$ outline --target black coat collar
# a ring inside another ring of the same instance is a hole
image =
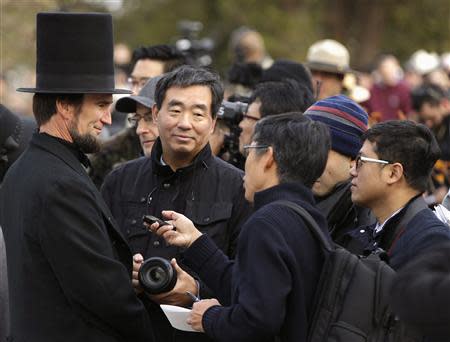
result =
[[[92,167],[88,158],[75,143],[56,137],[49,135],[46,133],[41,133],[41,134],[49,137],[59,142],[63,145],[67,147],[74,155],[85,168],[87,168]]]
[[[35,133],[31,139],[30,144],[42,149],[54,155],[62,161],[86,180],[86,184],[93,192],[96,198],[96,201],[100,208],[105,218],[109,222],[116,232],[120,235],[123,240],[125,240],[119,228],[115,222],[109,209],[97,189],[80,162],[75,155],[66,145],[61,143],[56,139],[46,134]]]
[[[302,184],[298,183],[291,182],[289,183],[282,183],[264,190],[255,193],[254,200],[254,206],[255,210],[256,210],[269,203],[274,202],[280,200],[296,201],[300,200],[314,206],[315,203],[311,189],[308,188]]]
[[[160,175],[167,176],[172,175],[174,172],[169,165],[164,165],[161,163],[162,147],[161,141],[159,136],[153,147],[151,155],[151,159],[153,167],[153,172]],[[213,157],[210,146],[211,145],[207,144],[197,155],[194,159],[192,164],[182,168],[175,171],[178,172],[188,172],[193,170],[199,167],[203,167],[207,168],[211,161]]]
[[[35,133],[32,137],[30,144],[39,147],[56,156],[63,161],[70,167],[78,173],[83,176],[88,176],[80,161],[70,149],[66,145],[62,143],[57,139],[47,134]]]

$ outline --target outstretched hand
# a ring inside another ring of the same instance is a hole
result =
[[[170,225],[159,226],[157,222],[149,226],[150,230],[155,233],[159,236],[162,236],[169,245],[174,245],[180,247],[189,247],[193,242],[199,238],[203,234],[197,230],[192,221],[185,216],[181,214],[174,211],[163,211],[162,214],[164,218]]]
[[[172,259],[171,262],[172,267],[174,268],[177,274],[177,281],[174,288],[168,292],[155,295],[149,295],[150,298],[155,302],[159,304],[165,304],[183,306],[190,306],[192,303],[192,299],[185,292],[198,293],[197,283],[194,278],[182,269],[177,263],[175,259]]]

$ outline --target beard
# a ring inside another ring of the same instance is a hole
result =
[[[74,144],[84,153],[86,154],[99,152],[101,146],[99,140],[95,137],[89,134],[85,134],[83,135],[79,133],[77,128],[78,124],[78,119],[79,113],[77,113],[74,120],[70,124],[68,128],[69,134],[70,134]]]

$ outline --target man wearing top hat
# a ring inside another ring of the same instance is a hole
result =
[[[153,341],[155,332],[145,306],[135,293],[131,283],[132,255],[107,206],[86,173],[89,162],[85,155],[99,149],[98,137],[104,125],[111,124],[112,94],[129,93],[125,90],[115,89],[112,52],[112,18],[107,14],[39,13],[37,17],[37,88],[20,88],[19,91],[35,93],[33,100],[33,110],[40,131],[32,136],[29,147],[7,172],[0,193],[0,221],[6,242],[10,299],[11,337],[15,341],[96,341]]]

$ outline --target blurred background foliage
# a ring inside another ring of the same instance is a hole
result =
[[[317,39],[330,38],[338,40],[349,48],[351,55],[351,66],[356,69],[367,70],[377,55],[388,52],[394,54],[403,62],[419,48],[440,53],[450,50],[450,0],[239,0],[35,0],[0,0],[1,11],[0,16],[0,52],[2,72],[23,65],[33,67],[35,62],[35,14],[40,11],[87,11],[110,12],[114,16],[115,43],[123,42],[133,49],[138,46],[175,42],[181,33],[177,30],[177,22],[183,19],[200,21],[204,27],[198,38],[209,37],[214,39],[213,66],[223,73],[230,64],[229,37],[233,30],[244,25],[262,32],[269,54],[274,58],[289,58],[300,62],[304,61],[308,47]]]

